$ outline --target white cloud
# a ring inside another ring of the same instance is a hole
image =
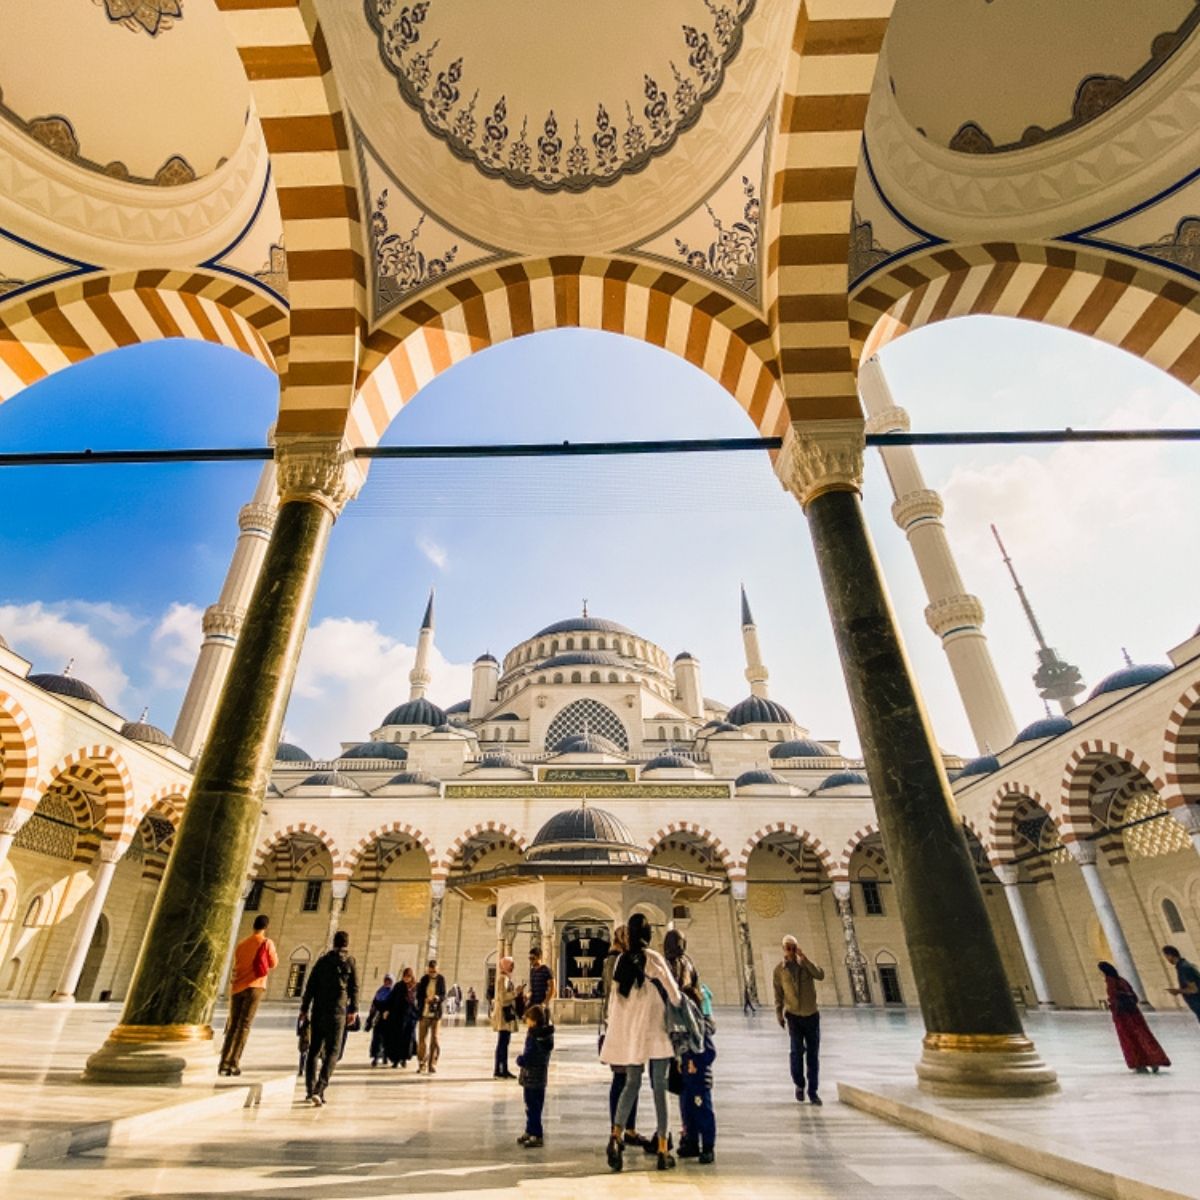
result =
[[[203,639],[202,624],[202,610],[196,605],[175,602],[170,606],[157,625],[151,637],[152,659],[150,665],[155,687],[174,688],[186,685],[194,668]]]
[[[408,676],[415,659],[415,647],[396,641],[380,631],[376,622],[328,617],[308,631],[287,716],[287,740],[297,742],[316,757],[335,756],[342,742],[365,740],[390,709],[407,699],[409,688]],[[428,665],[432,678],[428,696],[433,702],[446,706],[465,698],[470,691],[471,665],[448,663],[434,647]]]
[[[129,680],[110,647],[84,622],[70,619],[65,613],[90,608],[101,623],[118,626],[123,623],[123,610],[76,601],[52,605],[37,602],[20,605],[0,605],[0,631],[13,649],[33,662],[35,672],[60,673],[69,659],[75,659],[71,673],[98,690],[108,705],[118,710]],[[96,614],[98,610],[111,609],[111,612]]]
[[[417,546],[427,559],[440,570],[444,571],[448,563],[448,553],[444,547],[427,536],[422,536],[417,541]]]

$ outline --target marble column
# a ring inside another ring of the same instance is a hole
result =
[[[437,959],[446,888],[446,881],[442,879],[433,879],[431,883],[431,892],[430,911],[426,959]]]
[[[343,879],[332,879],[331,884],[331,894],[329,920],[326,941],[326,948],[332,948],[334,937],[339,928],[350,886],[349,880]]]
[[[88,1062],[86,1078],[100,1082],[177,1083],[186,1075],[214,1068],[211,1019],[234,918],[250,863],[261,809],[332,523],[362,483],[362,471],[347,446],[329,438],[278,437],[276,447],[280,507],[262,569],[254,589],[209,735],[197,764],[192,788],[129,990],[121,1023]]]
[[[33,814],[31,809],[10,809],[0,810],[0,867],[4,864],[17,835]]]
[[[1019,883],[1020,869],[1015,863],[995,864],[993,871],[1002,884],[1029,973],[1038,1005],[1042,1007],[1054,1007],[1035,938]]]
[[[1057,1089],[1056,1078],[1024,1033],[985,906],[983,894],[937,746],[903,646],[863,514],[861,497],[864,436],[862,420],[792,422],[776,461],[777,472],[805,509],[873,794],[927,1033],[917,1072],[922,1089],[957,1095],[1034,1095]]]
[[[867,961],[858,944],[851,900],[851,883],[847,880],[835,880],[832,885],[837,908],[842,925],[845,944],[844,961],[848,971],[855,1005],[866,1005],[871,1003],[868,980]]]
[[[731,880],[731,892],[741,960],[744,992],[743,999],[748,995],[753,1005],[758,1006],[760,1002],[757,984],[757,976],[747,908],[747,900],[748,886],[746,880]]]
[[[217,995],[218,999],[222,997],[228,992],[233,964],[233,958],[246,901],[253,886],[253,880],[246,880],[241,888],[240,901],[235,907],[226,951],[220,975],[220,982]]]
[[[76,990],[118,863],[127,847],[116,842],[106,841],[101,843],[97,855],[99,862],[93,880],[92,887],[85,899],[83,911],[76,927],[71,946],[60,980],[51,1000],[58,1003],[74,1003]]]
[[[1114,964],[1121,976],[1129,982],[1144,1005],[1148,1007],[1147,994],[1138,974],[1130,948],[1098,865],[1098,844],[1094,841],[1073,841],[1068,844],[1068,849],[1080,868],[1098,918],[1114,960]]]

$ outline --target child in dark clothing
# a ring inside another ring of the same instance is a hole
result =
[[[526,1112],[526,1132],[517,1139],[519,1144],[527,1148],[538,1148],[544,1145],[542,1118],[548,1080],[548,1068],[554,1045],[554,1027],[548,1023],[545,1011],[541,1005],[531,1005],[524,1014],[527,1033],[523,1051],[516,1061],[520,1070],[519,1081],[523,1089]]]
[[[702,998],[696,988],[684,988],[684,994],[701,1015],[704,1037],[703,1050],[697,1053],[689,1051],[683,1054],[680,1065],[681,1083],[680,1100],[684,1123],[684,1135],[681,1141],[680,1157],[696,1157],[701,1164],[714,1163],[716,1126],[712,1097],[713,1074],[712,1064],[716,1056],[714,1041],[715,1025],[711,1017],[703,1014]]]

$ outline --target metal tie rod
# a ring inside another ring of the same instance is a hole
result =
[[[583,442],[359,447],[354,453],[357,458],[372,460],[512,458],[533,457],[573,457],[778,450],[782,444],[782,437],[752,438],[681,439],[607,442]],[[866,434],[867,447],[994,445],[1018,445],[1127,442],[1200,442],[1200,428],[1078,430],[1069,428],[1062,430],[931,432],[897,432]],[[155,464],[206,462],[253,462],[270,460],[274,454],[270,447],[187,448],[60,451],[29,451],[0,453],[0,467]]]

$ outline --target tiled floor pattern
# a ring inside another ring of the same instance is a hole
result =
[[[607,1073],[596,1063],[594,1030],[560,1028],[548,1106],[546,1148],[528,1153],[514,1144],[523,1122],[518,1088],[490,1080],[492,1034],[484,1028],[449,1027],[444,1031],[442,1067],[434,1078],[367,1066],[364,1036],[354,1034],[323,1109],[279,1107],[226,1115],[3,1177],[0,1190],[8,1200],[39,1200],[75,1194],[98,1198],[168,1196],[184,1200],[221,1195],[270,1200],[374,1200],[394,1196],[486,1197],[490,1200],[639,1197],[665,1187],[678,1197],[839,1198],[918,1200],[1067,1197],[1080,1195],[836,1104],[834,1080],[909,1082],[920,1034],[919,1019],[902,1013],[825,1013],[824,1109],[796,1104],[786,1070],[786,1038],[767,1013],[747,1021],[739,1012],[719,1015],[716,1104],[720,1129],[715,1167],[686,1163],[662,1175],[631,1154],[625,1174],[610,1176],[601,1153],[607,1125]],[[1194,1156],[1200,1025],[1183,1015],[1152,1018],[1178,1069],[1157,1078],[1133,1077],[1123,1069],[1107,1018],[1094,1013],[1030,1018],[1031,1032],[1064,1078],[1068,1103],[1048,1108],[1004,1106],[998,1117],[1047,1136],[1124,1139],[1132,1154]],[[111,1104],[111,1089],[81,1089],[67,1081],[115,1018],[115,1013],[78,1010],[64,1016],[0,1005],[0,1119],[42,1120],[67,1114],[66,1100],[82,1091],[88,1106]],[[291,1009],[267,1008],[258,1017],[245,1066],[272,1071],[288,1064],[294,1048]],[[643,1091],[643,1112],[651,1113],[649,1092]]]

